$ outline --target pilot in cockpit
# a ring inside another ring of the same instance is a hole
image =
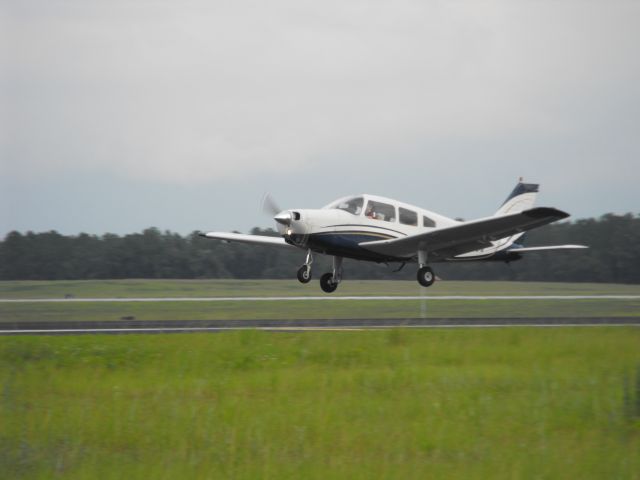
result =
[[[376,219],[376,214],[372,205],[370,204],[369,203],[365,212],[365,215],[367,218]]]

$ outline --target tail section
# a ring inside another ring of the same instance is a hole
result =
[[[538,191],[539,184],[534,184],[519,182],[511,193],[493,216],[501,216],[520,212],[532,208],[535,202]]]
[[[536,200],[539,184],[524,183],[520,180],[513,190],[494,215],[494,217],[517,213],[532,208]],[[512,245],[515,241],[519,240],[524,234],[523,232],[499,241],[498,249],[501,250],[505,249]]]

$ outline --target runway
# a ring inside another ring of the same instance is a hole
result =
[[[429,296],[422,296],[284,296],[262,297],[164,297],[160,298],[146,297],[135,297],[129,298],[125,297],[107,298],[42,298],[0,299],[0,303],[69,303],[102,302],[114,303],[127,302],[258,302],[301,301],[366,301],[413,300],[436,301],[450,300],[463,301],[492,300],[502,301],[509,300],[599,300],[640,300],[640,295],[531,295],[497,296]]]
[[[640,326],[640,317],[557,318],[395,318],[373,319],[345,319],[237,320],[199,320],[147,321],[125,320],[103,321],[50,321],[0,322],[0,335],[48,335],[91,334],[146,334],[212,332],[221,332],[231,330],[253,329],[279,331],[338,330],[355,330],[401,328],[490,328],[513,327],[583,327],[606,326]]]

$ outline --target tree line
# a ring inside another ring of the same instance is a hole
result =
[[[53,231],[38,233],[12,231],[0,243],[0,280],[112,279],[139,278],[295,278],[295,271],[304,262],[305,251],[289,251],[275,247],[224,243],[200,237],[197,232],[184,236],[172,232],[149,228],[141,232],[121,236],[110,233],[98,236],[84,233],[69,236]],[[589,250],[528,254],[521,260],[507,264],[500,262],[477,262],[432,265],[436,274],[443,279],[460,280],[475,279],[590,282],[640,283],[640,215],[629,214],[623,215],[607,214],[601,217],[553,224],[527,233],[523,242],[527,245],[542,245],[576,243],[589,245]],[[386,279],[414,279],[416,266],[409,265],[399,272],[392,272],[399,266],[345,260],[345,278]],[[314,264],[314,278],[330,268],[329,258],[318,255]],[[251,234],[276,235],[273,230],[254,228]]]

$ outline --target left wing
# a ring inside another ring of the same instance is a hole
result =
[[[295,249],[296,247],[285,242],[285,240],[281,237],[274,237],[258,235],[251,235],[235,233],[217,232],[211,232],[207,233],[199,233],[203,237],[221,240],[227,242],[236,242],[274,246],[285,247]]]
[[[491,217],[463,223],[450,227],[432,230],[428,232],[396,239],[359,243],[361,247],[379,254],[403,258],[410,258],[416,255],[419,250],[426,251],[429,255],[442,259],[492,246],[492,241],[511,236],[568,217],[567,213],[553,208],[539,207],[517,213],[495,217]]]

